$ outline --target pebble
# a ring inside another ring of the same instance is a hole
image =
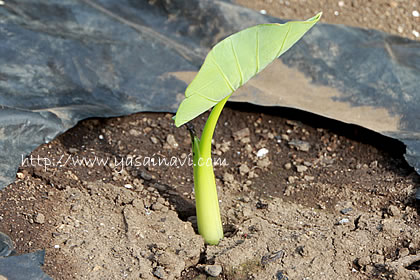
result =
[[[308,169],[309,168],[303,165],[297,165],[296,168],[297,168],[297,172],[301,173],[307,171]]]
[[[249,167],[245,164],[241,164],[240,168],[239,166],[239,171],[242,176],[248,174],[250,170]]]
[[[304,180],[308,181],[312,181],[316,178],[313,176],[305,175],[304,178]]]
[[[132,189],[134,187],[130,184],[125,184],[124,187],[128,189]]]
[[[243,129],[242,129],[233,133],[233,136],[235,140],[236,140],[250,136],[250,132],[249,128],[245,128]]]
[[[289,176],[288,178],[288,182],[292,184],[295,182],[295,178],[293,176]]]
[[[8,278],[4,277],[6,276],[0,275],[0,280],[8,280]],[[0,3],[0,5],[1,5],[1,4]]]
[[[232,183],[234,180],[234,176],[231,174],[227,172],[223,175],[223,179],[225,182]]]
[[[69,148],[69,153],[74,154],[79,152],[80,151],[76,148]]]
[[[389,206],[388,210],[389,214],[395,217],[398,217],[402,214],[401,213],[398,207],[394,205],[390,205],[392,206]]]
[[[285,275],[284,274],[282,271],[278,271],[276,274],[276,279],[279,280],[289,280],[289,278]]]
[[[420,33],[418,31],[414,30],[412,30],[412,33],[415,37],[419,37],[420,35]]]
[[[176,141],[174,135],[170,134],[169,133],[166,139],[168,145],[173,148],[177,148],[179,145]]]
[[[257,157],[262,157],[266,155],[267,153],[268,155],[269,150],[265,148],[261,148],[263,149],[258,150],[257,155]]]
[[[152,186],[155,186],[153,187],[159,191],[163,192],[167,190],[167,187],[164,185],[157,183],[156,183]]]
[[[140,176],[141,178],[147,181],[151,180],[152,179],[152,175],[148,173],[149,172],[143,170],[142,172],[141,170]]]
[[[158,144],[158,142],[159,142],[157,138],[153,136],[151,136],[150,139],[153,144]]]
[[[363,257],[362,257],[357,260],[357,264],[362,267],[363,267],[371,263],[370,257],[369,256],[365,256]]]
[[[43,224],[45,223],[45,217],[42,213],[38,213],[35,217],[34,221],[36,222],[34,223]]]
[[[152,210],[158,211],[162,209],[164,206],[162,203],[158,202],[154,203],[152,206]]]
[[[339,221],[338,222],[339,225],[344,225],[350,222],[351,221],[347,218],[344,218]]]
[[[289,146],[295,147],[296,149],[301,151],[308,152],[310,149],[310,144],[308,142],[299,140],[292,140],[288,142]]]
[[[340,213],[345,214],[347,214],[353,210],[350,206],[349,208],[345,208],[341,210],[340,209]]]
[[[413,10],[412,13],[413,16],[416,17],[420,17],[420,15],[419,11],[415,10]]]
[[[262,159],[257,162],[257,166],[262,169],[263,169],[269,166],[271,163],[269,159],[265,157],[265,158]]]
[[[205,272],[210,276],[214,277],[218,277],[221,274],[222,270],[222,266],[218,265],[206,265],[204,268]]]
[[[289,141],[290,140],[288,135],[286,134],[282,134],[281,137],[282,140]]]
[[[292,164],[290,163],[286,163],[284,166],[284,167],[286,170],[290,170],[292,168]]]
[[[155,276],[160,279],[166,278],[165,277],[165,275],[166,273],[163,267],[159,266],[157,266],[154,271],[153,274]]]
[[[133,129],[130,129],[129,132],[129,134],[135,137],[137,137],[141,135],[141,132],[137,130]]]

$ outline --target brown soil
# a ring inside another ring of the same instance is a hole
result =
[[[1,230],[12,237],[20,254],[45,247],[47,253],[45,270],[56,279],[140,279],[189,279],[204,276],[203,269],[208,264],[222,265],[223,271],[219,279],[281,279],[279,274],[294,279],[317,277],[331,279],[418,279],[418,270],[413,260],[403,265],[405,260],[417,254],[420,244],[416,206],[412,195],[420,178],[402,159],[403,146],[397,142],[360,128],[322,119],[310,114],[284,109],[268,110],[252,107],[243,111],[228,108],[223,112],[215,137],[214,158],[226,159],[228,167],[215,167],[226,237],[218,246],[205,246],[194,230],[194,213],[191,166],[133,166],[126,158],[153,157],[157,160],[174,156],[182,159],[190,153],[190,138],[185,128],[175,128],[170,115],[143,113],[122,118],[86,120],[52,142],[36,149],[32,154],[33,158],[48,158],[55,165],[45,169],[42,162],[26,162],[19,171],[17,181],[1,193]],[[108,164],[79,165],[72,160],[84,158],[109,160]],[[267,156],[257,157],[257,152],[264,148],[268,150]],[[194,121],[197,128],[203,125],[204,117]],[[124,158],[127,166],[118,165]],[[313,128],[314,123],[325,125]]]
[[[16,181],[0,193],[0,231],[10,235],[19,254],[46,248],[45,271],[55,279],[210,279],[204,271],[212,265],[223,270],[218,279],[420,279],[418,257],[420,245],[418,205],[412,194],[420,183],[420,178],[405,162],[403,144],[364,129],[320,118],[311,114],[283,108],[272,109],[231,105],[222,114],[214,139],[214,158],[226,159],[227,166],[216,166],[215,170],[226,236],[218,246],[205,246],[200,236],[195,233],[192,168],[178,161],[177,166],[136,166],[148,157],[170,160],[172,156],[188,160],[191,151],[189,135],[184,128],[175,128],[170,114],[142,113],[120,118],[86,120],[48,144],[40,146],[32,154],[32,164],[27,160],[19,170]],[[81,159],[108,159],[108,163],[80,164]],[[194,121],[197,130],[203,126],[206,115]],[[269,150],[265,156],[257,157],[262,148]],[[294,14],[287,13],[287,17],[301,17],[296,10]],[[47,158],[52,164],[45,168],[43,158]],[[122,169],[121,159],[126,163]],[[139,160],[130,162],[130,157]]]
[[[236,0],[235,2],[239,4],[262,12],[274,16],[286,19],[305,19],[321,11],[323,12],[321,22],[341,24],[358,27],[375,29],[416,40],[420,40],[420,2],[415,0],[321,0],[317,1],[311,0],[258,0],[254,1],[244,0]]]

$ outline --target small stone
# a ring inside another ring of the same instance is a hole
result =
[[[290,163],[286,163],[284,166],[284,167],[286,170],[290,170],[292,168],[292,164]]]
[[[251,141],[249,137],[245,137],[243,138],[239,141],[243,144],[249,144]]]
[[[420,17],[420,15],[419,11],[415,10],[413,10],[412,13],[413,16],[416,17]]]
[[[292,140],[288,142],[289,146],[291,146],[295,148],[300,151],[308,152],[310,148],[310,144],[308,142],[299,140]]]
[[[168,145],[173,148],[178,148],[179,144],[176,141],[174,135],[170,134],[169,133],[166,139]]]
[[[157,183],[156,182],[153,186],[154,188],[161,192],[163,192],[167,190],[167,187],[165,185]]]
[[[140,176],[141,178],[147,181],[151,180],[152,179],[152,175],[148,173],[149,172],[143,170],[142,172],[141,170]]]
[[[124,187],[128,189],[132,189],[134,187],[130,184],[125,184]]]
[[[371,257],[371,262],[374,264],[383,264],[384,262],[384,256],[380,254],[373,254]]]
[[[284,195],[286,196],[289,196],[294,193],[293,187],[290,185],[286,186],[286,187],[284,191]]]
[[[137,130],[133,129],[130,129],[129,132],[129,134],[135,137],[137,137],[141,135],[141,132]]]
[[[79,152],[80,151],[76,148],[69,148],[69,153],[74,154]]]
[[[374,160],[376,161],[372,161],[369,166],[371,168],[376,168],[378,165],[378,161]]]
[[[261,148],[263,149],[258,150],[257,155],[257,157],[262,157],[268,154],[269,150],[265,148]]]
[[[152,210],[157,211],[161,210],[164,206],[162,203],[158,202],[154,203],[152,206]]]
[[[17,178],[22,179],[26,176],[21,172],[17,172],[19,173],[16,173]]]
[[[249,128],[246,128],[242,129],[233,133],[233,136],[235,140],[241,139],[249,136],[250,135],[250,131]]]
[[[343,215],[347,214],[353,210],[350,206],[349,208],[345,208],[341,210],[340,209],[340,213],[345,214]]]
[[[370,257],[368,256],[364,256],[362,257],[357,260],[357,264],[362,267],[364,267],[369,264],[371,263]]]
[[[242,176],[243,176],[249,173],[250,169],[249,168],[246,164],[241,164],[240,168],[239,166],[239,171]]]
[[[157,138],[153,136],[151,136],[150,139],[153,144],[158,144],[159,142]]]
[[[221,274],[222,270],[222,266],[218,265],[206,265],[204,268],[205,272],[210,276],[214,277],[218,277]]]
[[[308,169],[309,168],[303,165],[298,165],[297,167],[296,165],[297,171],[297,172],[301,173],[307,171]]]
[[[295,182],[295,178],[293,176],[289,176],[288,178],[288,182],[291,184],[293,184]]]
[[[35,217],[34,221],[36,222],[34,223],[43,224],[45,223],[45,217],[42,213],[38,213]]]
[[[397,206],[393,205],[391,205],[390,207],[389,205],[388,212],[389,214],[395,217],[399,217],[401,214],[400,210]]]
[[[343,7],[345,5],[344,1],[339,1],[338,4],[339,7]]]
[[[251,153],[253,150],[251,146],[252,145],[247,144],[246,146],[245,144],[245,151],[249,153]]]
[[[262,159],[257,162],[257,166],[262,169],[266,168],[267,167],[271,164],[270,160],[266,157]]]
[[[159,266],[157,266],[154,271],[153,274],[155,276],[160,279],[164,279],[166,277],[166,273],[163,267]]]
[[[347,218],[344,218],[339,221],[338,222],[339,225],[344,225],[350,222],[351,221]]]
[[[0,275],[0,280],[8,280],[8,278],[4,277],[6,276]]]
[[[305,181],[312,181],[316,178],[313,176],[305,175],[304,178]]]
[[[223,178],[224,182],[231,183],[234,181],[234,176],[231,174],[227,172],[225,172],[225,175],[224,173]]]
[[[290,140],[288,135],[286,134],[282,134],[281,137],[282,140],[289,141]]]

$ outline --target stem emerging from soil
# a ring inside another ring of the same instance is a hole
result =
[[[195,198],[196,202],[196,212],[198,228],[199,233],[204,239],[207,244],[213,245],[217,245],[223,237],[223,229],[221,219],[216,185],[211,156],[211,143],[216,125],[221,112],[230,95],[217,104],[213,109],[210,114],[205,125],[202,133],[201,140],[195,135],[192,129],[189,129],[191,134],[193,150]]]

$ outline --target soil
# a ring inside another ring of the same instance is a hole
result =
[[[420,2],[415,0],[338,0],[321,0],[317,1],[311,0],[258,0],[254,1],[244,0],[236,0],[235,2],[239,4],[259,11],[262,13],[286,19],[293,19],[300,20],[305,19],[321,11],[324,12],[320,22],[340,24],[364,28],[376,29],[415,40],[420,40]]]
[[[18,254],[46,249],[45,271],[55,279],[294,279],[420,279],[420,263],[419,206],[413,194],[420,185],[420,176],[403,160],[404,146],[399,142],[359,127],[340,123],[297,110],[230,104],[222,113],[214,138],[213,159],[225,160],[226,166],[216,165],[215,171],[225,232],[225,237],[218,246],[206,246],[196,231],[192,168],[188,165],[191,149],[190,137],[185,128],[175,128],[170,114],[156,113],[141,113],[119,118],[85,120],[48,144],[40,146],[24,161],[17,174],[16,181],[0,193],[0,231],[11,236]],[[206,118],[206,114],[193,122],[198,131],[202,128]],[[152,157],[157,162],[166,158],[167,165],[146,164]],[[175,156],[178,162],[170,161]]]

